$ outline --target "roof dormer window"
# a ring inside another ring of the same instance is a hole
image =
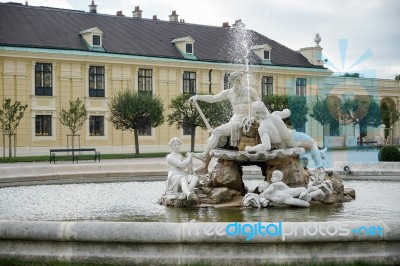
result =
[[[268,50],[264,50],[264,58],[262,59],[266,60],[270,60],[270,51]]]
[[[191,43],[186,43],[186,53],[189,54],[193,54],[193,44]]]
[[[271,53],[272,47],[267,44],[263,44],[261,45],[255,45],[250,47],[250,50],[254,52],[259,58],[262,62],[262,64],[272,64],[271,59]]]
[[[90,51],[105,51],[103,47],[103,31],[96,27],[88,29],[84,30],[82,30],[79,34]]]
[[[101,46],[101,42],[100,39],[101,41],[100,35],[93,35],[93,36],[92,40],[93,38],[92,45],[95,46]]]
[[[182,56],[186,59],[191,59],[195,60],[198,58],[195,56],[194,45],[195,40],[189,36],[187,37],[177,38],[172,40],[171,42]]]

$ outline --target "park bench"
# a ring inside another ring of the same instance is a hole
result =
[[[97,152],[95,148],[73,148],[75,149],[69,148],[67,148],[63,149],[50,149],[50,163],[53,161],[55,165],[56,158],[56,154],[59,153],[66,153],[66,156],[71,156],[72,158],[72,162],[75,162],[75,160],[78,164],[79,155],[83,155],[84,152],[93,152],[93,154],[95,162],[96,162],[98,158],[99,163],[100,161],[100,153],[98,150]]]
[[[359,142],[357,142],[357,151],[362,150],[362,152],[365,148],[368,151],[370,149],[376,148],[379,149],[383,146],[377,143],[379,142],[375,141],[363,141],[362,144]]]

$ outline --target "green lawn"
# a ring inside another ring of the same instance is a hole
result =
[[[138,154],[101,154],[101,159],[118,159],[141,158],[150,158],[165,157],[168,153],[163,152],[165,153],[145,153],[137,155]],[[0,159],[0,163],[5,163],[28,162],[42,162],[49,161],[49,157],[50,156],[47,155],[43,156],[32,156],[10,157],[12,158],[6,157],[1,157]],[[56,157],[57,162],[58,161],[71,161],[73,157],[61,155]],[[81,155],[77,157],[80,159],[78,160],[93,160],[93,155]]]

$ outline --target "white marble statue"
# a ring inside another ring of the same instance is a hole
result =
[[[262,143],[252,147],[248,146],[245,150],[249,152],[256,152],[270,150],[273,144],[279,149],[301,147],[310,151],[317,168],[323,168],[322,160],[325,156],[326,149],[320,151],[315,141],[310,137],[304,133],[298,132],[288,129],[282,119],[286,118],[290,116],[290,110],[286,109],[282,111],[276,111],[270,114],[264,103],[260,101],[252,102],[252,116],[259,124],[258,130]]]
[[[181,142],[179,138],[173,137],[169,142],[171,153],[166,156],[168,172],[168,176],[166,190],[166,196],[172,199],[178,198],[181,199],[190,199],[194,195],[193,191],[199,180],[199,178],[195,175],[193,175],[193,163],[192,159],[193,155],[192,153],[188,153],[187,157],[185,158],[180,154],[179,149],[180,151]],[[189,173],[185,172],[187,168]]]
[[[265,198],[270,201],[276,203],[282,203],[293,206],[304,207],[308,207],[310,206],[308,202],[314,197],[325,194],[321,190],[315,187],[305,188],[306,187],[291,188],[282,181],[283,177],[283,173],[278,170],[273,171],[271,180],[272,182],[267,189],[260,194],[260,198]]]
[[[222,146],[227,142],[227,137],[231,137],[231,146],[237,146],[241,136],[241,132],[240,128],[245,118],[249,118],[250,106],[252,102],[259,100],[259,98],[256,92],[253,88],[244,88],[241,83],[242,74],[239,72],[232,72],[229,77],[230,84],[232,84],[232,88],[223,91],[215,95],[195,95],[190,98],[189,101],[202,101],[212,103],[225,100],[229,100],[233,109],[233,115],[229,122],[218,127],[213,130],[203,153],[194,155],[203,161],[206,161],[210,159],[209,152],[218,146]]]

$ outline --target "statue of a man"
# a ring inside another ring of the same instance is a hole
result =
[[[189,101],[198,101],[196,100],[212,103],[225,100],[229,100],[232,106],[233,111],[233,115],[229,122],[218,127],[213,130],[205,148],[204,152],[200,154],[196,154],[196,157],[204,161],[209,160],[209,152],[216,147],[226,143],[227,137],[231,137],[231,146],[237,147],[241,136],[241,132],[240,128],[245,118],[250,117],[250,107],[252,102],[259,100],[259,98],[256,92],[252,87],[244,88],[241,84],[241,80],[242,74],[239,72],[234,72],[230,74],[229,81],[232,86],[232,88],[223,91],[215,95],[195,95],[190,98]]]
[[[262,143],[252,147],[246,147],[245,151],[253,152],[271,150],[271,144],[273,144],[280,149],[300,147],[310,151],[317,168],[323,168],[323,164],[322,159],[325,158],[325,153],[326,149],[320,151],[315,141],[310,137],[304,133],[288,129],[282,119],[290,116],[290,110],[286,109],[282,111],[275,111],[271,115],[262,101],[257,101],[252,104],[252,114],[254,118],[259,124],[258,130]]]
[[[310,205],[308,201],[317,196],[324,193],[320,189],[313,187],[307,189],[303,187],[291,188],[282,181],[283,177],[283,173],[278,170],[273,171],[271,180],[272,182],[267,189],[260,194],[260,198],[264,198],[275,203],[284,203],[288,205],[296,206],[301,207],[309,207]]]

